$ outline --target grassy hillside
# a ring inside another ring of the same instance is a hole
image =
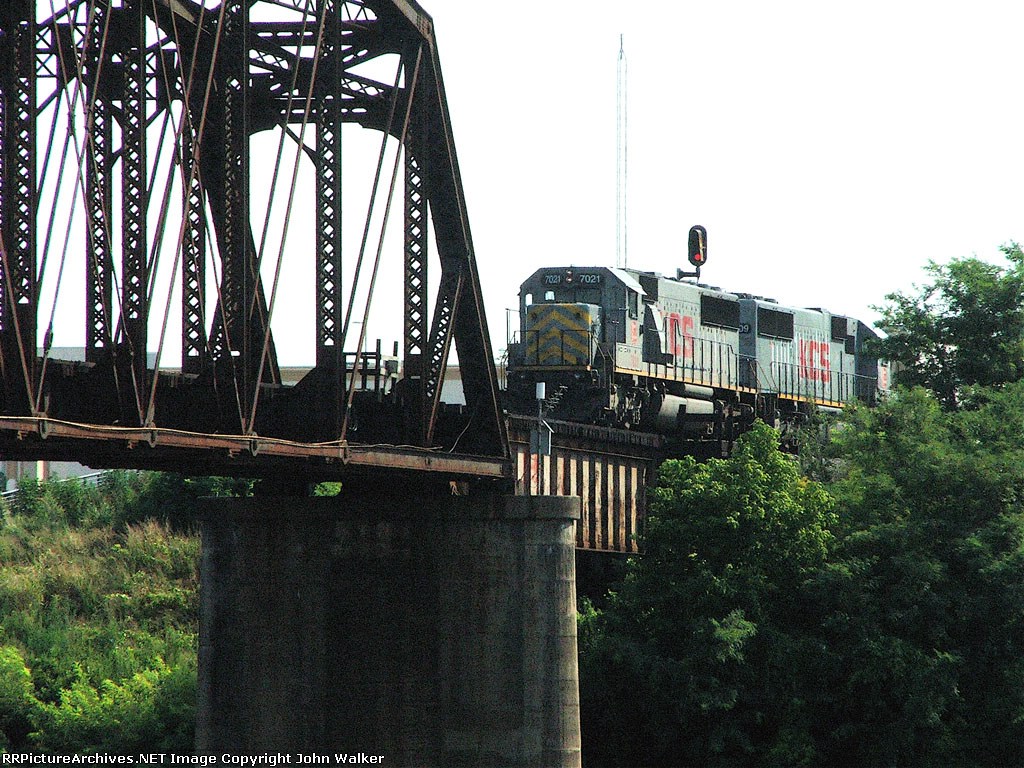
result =
[[[77,481],[39,483],[24,481],[16,495],[4,503],[0,520],[0,748],[64,753],[97,750],[114,753],[149,751],[189,753],[193,745],[197,633],[199,539],[192,522],[197,497],[247,493],[246,482],[208,480],[194,481],[166,474],[109,472],[93,487]]]

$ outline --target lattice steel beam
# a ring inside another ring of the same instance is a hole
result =
[[[326,367],[338,375],[341,363],[342,289],[342,139],[341,100],[332,90],[343,72],[342,62],[341,34],[337,3],[333,0],[324,0],[320,11],[331,15],[324,28],[321,69],[317,90],[318,103],[316,129],[316,227],[317,243],[316,266],[317,318],[317,366]]]
[[[184,224],[182,250],[182,368],[185,373],[198,374],[206,370],[209,358],[206,319],[206,234],[205,197],[197,161],[193,149],[196,139],[193,118],[186,116],[186,127],[181,148],[181,169]],[[191,108],[186,104],[183,108],[191,113]]]
[[[23,413],[32,412],[32,391],[35,379],[36,319],[37,298],[35,217],[36,213],[36,156],[34,142],[34,128],[36,93],[35,66],[36,23],[34,16],[34,3],[29,0],[17,0],[7,3],[2,12],[6,34],[0,44],[0,97],[2,101],[2,191],[0,195],[0,223],[2,235],[2,251],[0,255],[0,287],[3,297],[0,314],[0,353],[3,363],[5,408],[8,412]]]
[[[107,84],[111,76],[110,69],[101,54],[104,46],[104,33],[108,29],[110,9],[105,1],[92,8],[93,24],[86,32],[81,53],[69,45],[63,50],[66,66],[74,66],[79,57],[83,58],[84,88],[82,93],[87,121],[85,134],[86,208],[86,361],[96,363],[108,356],[114,339],[114,319],[112,311],[113,272],[112,215],[113,116],[109,96],[111,89]]]
[[[431,137],[428,158],[429,177],[427,187],[436,241],[442,268],[442,283],[437,300],[439,304],[451,295],[450,322],[458,353],[464,394],[475,428],[465,433],[473,451],[508,453],[508,443],[498,393],[497,375],[494,364],[467,211],[436,46],[431,46],[423,86],[431,90],[430,105]],[[431,331],[432,355],[440,355],[442,334]],[[443,381],[446,357],[436,380]],[[439,315],[435,308],[435,327]]]
[[[404,252],[404,370],[411,387],[408,396],[413,418],[419,425],[417,438],[424,444],[428,444],[433,432],[432,416],[434,412],[429,404],[433,400],[433,389],[429,395],[425,378],[424,361],[427,345],[428,281],[428,208],[423,163],[427,155],[429,123],[426,119],[425,89],[419,89],[415,97],[416,110],[407,135],[404,157],[405,183]]]
[[[122,250],[121,303],[122,345],[130,363],[127,399],[135,401],[141,425],[144,419],[141,404],[146,388],[147,338],[149,312],[146,220],[148,196],[146,150],[146,114],[147,56],[145,36],[145,17],[142,12],[142,0],[124,0],[123,11],[126,23],[120,37],[123,87],[122,107],[120,112],[122,181]]]
[[[450,350],[455,331],[453,320],[462,288],[462,274],[457,270],[450,269],[443,274],[436,300],[429,341],[426,350],[426,362],[423,380],[423,401],[425,405],[423,416],[425,444],[429,445],[433,441],[437,415]]]
[[[214,63],[219,94],[212,112],[214,126],[208,125],[203,144],[203,176],[206,187],[213,190],[214,220],[222,268],[220,293],[210,338],[210,356],[222,377],[229,377],[234,388],[242,431],[252,430],[248,420],[259,370],[267,309],[256,265],[249,215],[249,85],[248,58],[250,31],[248,0],[225,0],[226,5],[218,52]],[[276,359],[271,349],[267,380],[279,381]]]
[[[250,319],[249,310],[255,276],[250,266],[249,179],[248,72],[246,59],[249,45],[248,0],[225,0],[227,10],[224,19],[224,27],[217,64],[219,68],[217,82],[223,89],[221,106],[222,126],[222,141],[221,186],[218,191],[224,198],[219,224],[222,231],[220,240],[223,269],[221,305],[223,314],[222,333],[213,355],[219,359],[236,354],[241,357],[240,384],[244,398],[249,398],[253,375],[247,362],[251,357]],[[248,402],[243,402],[244,412],[248,413]]]

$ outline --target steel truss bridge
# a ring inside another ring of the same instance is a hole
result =
[[[70,458],[97,467],[148,467],[196,473],[246,474],[324,479],[363,469],[511,479],[511,460],[432,20],[413,0],[5,0],[0,6],[0,453],[11,458]],[[285,247],[299,189],[313,198],[315,231],[302,257],[314,261],[307,303],[315,306],[315,367],[294,386],[282,385],[276,348],[296,342],[272,331],[283,312],[278,285],[293,256]],[[342,127],[353,123],[379,133],[380,145],[359,246],[343,254]],[[366,328],[372,302],[399,304],[403,315],[401,383],[386,397],[356,383],[383,365],[381,355],[367,352]],[[376,284],[385,254],[382,220],[402,203],[401,289],[382,298]],[[457,350],[467,406],[448,410],[440,402],[441,388],[453,343]],[[84,342],[84,360],[61,359],[56,343],[69,323]],[[254,137],[263,132],[278,138],[276,158],[253,154]],[[255,172],[273,174],[271,202],[262,201],[251,183]],[[432,229],[436,260],[427,250]]]

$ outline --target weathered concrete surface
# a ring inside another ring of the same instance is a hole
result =
[[[574,540],[580,500],[566,497],[456,496],[435,487],[349,489],[336,498],[265,498],[209,501],[204,513],[197,744],[200,753],[337,752],[383,755],[386,766],[580,766],[580,745],[575,603]]]

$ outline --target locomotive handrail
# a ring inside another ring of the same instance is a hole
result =
[[[739,370],[738,361],[739,356],[732,344],[712,339],[696,338],[686,338],[684,342],[682,364],[674,366],[683,370],[685,376],[689,371],[689,377],[696,382],[709,386],[728,389],[739,385],[738,374]],[[686,354],[688,348],[691,354]]]
[[[768,381],[763,383],[759,376],[755,383],[759,390],[772,391],[780,395],[803,399],[815,402],[844,403],[853,400],[865,389],[862,384],[876,379],[870,376],[795,363],[786,363],[779,361],[772,361],[769,372]],[[757,363],[757,371],[764,369]]]
[[[833,371],[827,368],[795,363],[784,363],[776,361],[771,364],[778,373],[778,378],[784,383],[780,388],[780,393],[813,401],[840,403],[849,399],[847,389],[843,385],[850,375],[839,371]]]
[[[740,382],[742,386],[746,386],[752,389],[759,389],[760,377],[758,373],[760,366],[756,357],[751,355],[739,354],[740,374]]]

